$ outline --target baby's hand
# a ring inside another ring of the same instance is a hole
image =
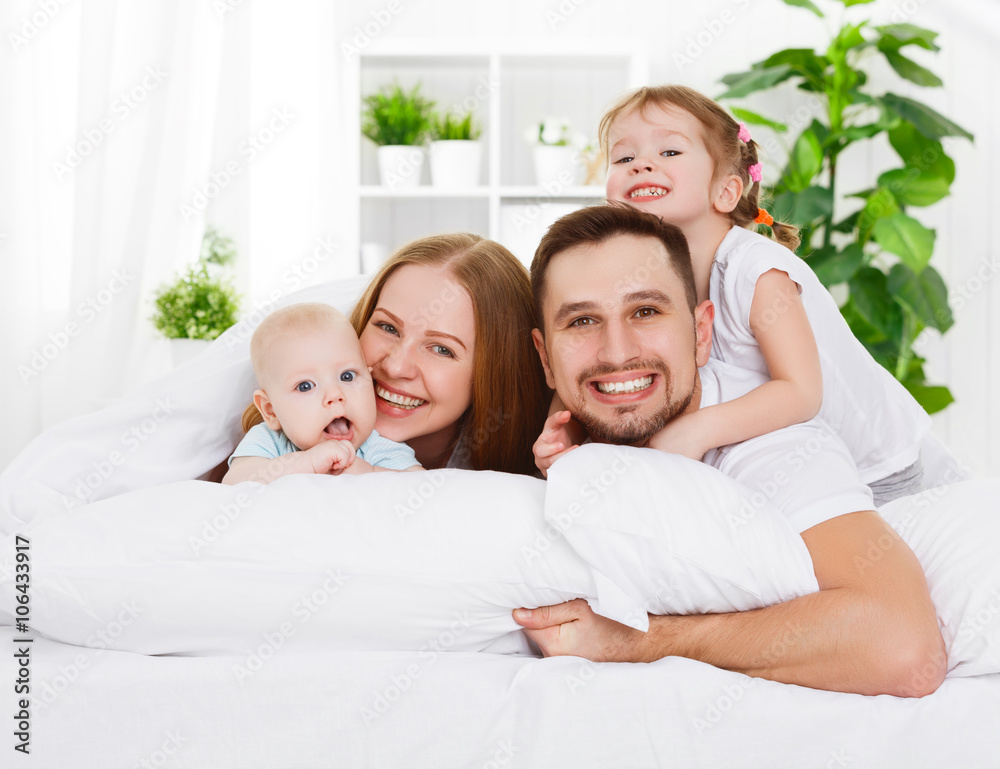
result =
[[[646,446],[670,453],[677,454],[700,461],[708,450],[715,447],[704,445],[703,431],[698,428],[699,423],[694,413],[675,418],[649,439]]]
[[[557,411],[550,415],[545,422],[542,433],[533,445],[533,450],[536,466],[541,470],[543,477],[547,477],[548,470],[556,460],[578,446],[573,439],[573,432],[582,432],[569,411]]]
[[[313,467],[313,473],[324,474],[338,475],[354,463],[356,455],[353,445],[348,440],[326,440],[303,452],[309,457]]]

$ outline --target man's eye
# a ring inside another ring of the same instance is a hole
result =
[[[388,333],[395,335],[398,335],[398,333],[394,326],[388,323],[384,322],[373,322],[373,325]]]
[[[453,353],[450,349],[445,346],[441,345],[435,345],[431,348],[438,354],[447,357],[454,357]]]
[[[584,317],[573,320],[570,324],[571,327],[579,327],[588,326],[593,324],[593,319],[588,317]]]
[[[646,318],[651,317],[656,314],[656,309],[649,307],[644,307],[639,309],[636,313],[637,317]]]
[[[340,376],[340,380],[343,382],[353,382],[357,376],[357,372],[353,371],[344,371]]]
[[[310,381],[304,381],[297,384],[295,389],[300,392],[307,392],[313,389],[316,386]]]

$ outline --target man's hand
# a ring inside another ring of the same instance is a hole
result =
[[[302,453],[309,457],[315,474],[325,474],[338,475],[354,463],[356,455],[353,445],[348,440],[325,440]]]
[[[556,460],[578,446],[574,439],[574,433],[582,433],[582,429],[569,412],[564,410],[555,412],[546,419],[542,432],[532,447],[536,465],[542,473],[543,477],[547,477],[548,470]]]
[[[707,451],[717,446],[706,445],[706,435],[698,415],[704,414],[704,409],[674,418],[648,440],[646,447],[669,453],[681,455],[700,462]]]
[[[583,599],[576,599],[566,603],[534,609],[515,609],[513,613],[514,620],[526,628],[526,634],[541,650],[544,656],[579,656],[595,662],[611,662],[642,661],[639,657],[643,633],[614,621],[597,615]]]

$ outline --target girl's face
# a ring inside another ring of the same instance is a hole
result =
[[[621,201],[655,214],[665,221],[684,228],[725,213],[719,206],[720,196],[727,180],[713,181],[714,162],[702,138],[701,124],[694,116],[682,109],[649,106],[644,115],[635,110],[615,120],[609,132],[609,167],[606,188],[607,200]]]
[[[422,446],[443,448],[457,431],[457,422],[471,404],[472,396],[475,326],[473,305],[469,295],[447,270],[436,266],[408,264],[395,271],[383,286],[371,318],[359,337],[366,362],[372,369],[376,398],[377,415],[375,429],[389,439],[410,444],[420,458]]]

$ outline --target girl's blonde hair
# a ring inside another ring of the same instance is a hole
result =
[[[684,110],[696,118],[702,125],[704,143],[714,162],[716,178],[729,175],[738,175],[743,182],[743,196],[729,216],[733,224],[742,227],[750,227],[758,216],[760,183],[751,180],[748,169],[758,162],[757,144],[752,140],[745,142],[739,138],[739,124],[717,102],[688,87],[676,85],[642,87],[622,97],[602,118],[599,128],[599,138],[602,151],[609,158],[609,136],[612,125],[618,118],[636,111],[642,116],[650,106],[671,107]],[[800,244],[798,229],[793,225],[775,221],[770,226],[774,239],[794,251]]]
[[[475,470],[490,470],[531,475],[536,472],[531,448],[542,429],[551,397],[540,361],[531,339],[531,331],[536,326],[530,281],[526,268],[502,245],[474,234],[454,233],[423,238],[405,245],[392,255],[373,278],[350,315],[350,321],[360,337],[373,314],[383,287],[394,272],[408,264],[445,267],[454,279],[465,288],[472,300],[475,325],[472,396],[471,405],[461,419],[460,432],[467,455],[460,458]]]

